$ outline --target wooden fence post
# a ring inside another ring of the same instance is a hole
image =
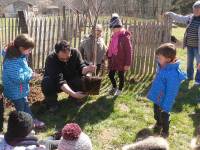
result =
[[[26,34],[28,34],[28,26],[26,20],[25,15],[23,11],[18,11],[19,22],[19,26],[21,30],[21,33]],[[31,53],[28,58],[28,63],[31,68],[33,67],[32,64],[32,53]]]
[[[67,40],[67,36],[66,27],[66,11],[65,10],[66,8],[67,7],[63,6],[63,40]]]
[[[28,26],[26,20],[25,15],[23,11],[18,11],[19,23],[20,29],[21,27],[21,32],[25,34],[28,34]]]

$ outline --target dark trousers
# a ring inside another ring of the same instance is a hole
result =
[[[98,75],[101,69],[101,64],[97,64],[96,75]]]
[[[21,111],[25,112],[29,114],[33,117],[32,111],[31,111],[27,97],[22,98],[17,100],[12,100],[12,102],[14,105],[17,111]]]
[[[125,80],[124,73],[126,72],[122,71],[118,71],[119,83],[119,90],[122,90],[124,86],[124,78]],[[109,73],[109,77],[112,84],[113,88],[117,88],[116,80],[115,79],[115,75],[117,71],[110,70]]]
[[[4,114],[4,107],[3,98],[1,98],[0,101],[0,132],[4,131],[3,130]]]
[[[163,111],[158,105],[154,104],[154,118],[157,122],[157,125],[161,126],[163,130],[163,132],[164,132],[168,133],[169,131],[169,126],[170,122],[169,120],[170,114],[166,112]]]
[[[58,100],[57,102],[58,94],[59,93],[63,91],[60,88],[58,83],[54,80],[49,77],[44,77],[44,79],[42,81],[41,88],[42,86],[42,91],[45,97],[45,102],[46,102],[48,107],[52,107],[56,105],[58,105]],[[81,79],[82,78],[75,78],[71,80],[67,83],[73,91],[78,92],[76,91],[81,91],[83,90],[82,86],[83,88],[83,83]]]
[[[188,79],[193,80],[194,70],[194,59],[196,59],[197,65],[200,63],[200,56],[198,52],[198,48],[196,48],[188,47],[187,54],[187,73]],[[200,83],[200,70],[198,69],[197,69],[195,77],[195,81],[199,83]]]

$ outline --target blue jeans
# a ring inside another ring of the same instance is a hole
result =
[[[194,58],[196,58],[197,65],[200,64],[200,56],[198,52],[198,48],[188,47],[187,50],[187,76],[189,80],[193,80],[194,74]],[[200,71],[198,68],[196,73],[195,80],[195,81],[199,83],[200,83]]]
[[[16,100],[12,100],[12,102],[13,102],[15,107],[17,111],[22,111],[27,113],[31,115],[32,116],[33,116],[30,108],[29,105],[27,97],[24,97],[24,98]]]

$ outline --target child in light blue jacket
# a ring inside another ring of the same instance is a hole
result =
[[[4,96],[10,100],[14,105],[17,111],[22,111],[28,113],[32,116],[32,113],[30,109],[27,97],[28,97],[30,90],[29,83],[33,76],[33,72],[31,68],[28,65],[27,60],[27,56],[32,48],[34,47],[34,43],[33,40],[27,35],[23,34],[18,36],[17,36],[13,43],[8,45],[6,49],[5,48],[5,53],[3,65],[3,73],[2,77],[4,89]],[[44,126],[44,123],[39,121],[36,118],[34,121],[36,127],[40,127]]]
[[[155,130],[162,130],[161,135],[164,137],[168,137],[169,131],[169,126],[170,120],[169,122],[170,111],[171,111],[180,87],[182,81],[186,79],[186,74],[181,71],[180,66],[180,61],[176,59],[176,49],[174,45],[170,43],[166,43],[162,45],[157,49],[156,54],[158,58],[158,69],[150,90],[147,97],[150,100],[154,103],[154,117],[156,121],[156,125],[154,127]]]

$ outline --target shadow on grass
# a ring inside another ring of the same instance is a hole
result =
[[[107,96],[103,96],[96,99],[98,100],[92,101],[88,100],[84,105],[80,106],[78,106],[74,103],[65,99],[59,101],[59,109],[57,112],[53,113],[49,113],[41,102],[40,103],[36,103],[32,105],[32,109],[36,117],[45,122],[46,124],[46,130],[53,128],[57,129],[55,130],[60,130],[67,123],[74,122],[79,124],[82,129],[84,129],[85,125],[88,124],[95,124],[99,122],[108,118],[113,111],[114,107],[114,102],[116,98],[117,97],[113,97],[109,98]]]
[[[199,122],[200,118],[200,107],[199,109],[197,105],[195,108],[195,111],[191,114],[189,114],[189,116],[193,121],[193,125],[195,128],[194,133],[193,131],[193,136],[197,136],[197,133],[200,133],[199,129],[200,131],[200,120]]]
[[[41,102],[34,103],[31,108],[36,117],[41,120],[45,122],[47,127],[47,131],[49,129],[55,128],[57,130],[61,129],[65,124],[71,122],[75,122],[79,124],[81,128],[84,128],[88,124],[95,124],[99,122],[108,118],[113,111],[114,107],[114,104],[117,97],[113,97],[105,95],[108,91],[110,86],[110,82],[108,78],[107,78],[103,81],[103,85],[101,89],[103,92],[100,93],[104,96],[100,96],[96,99],[91,100],[96,97],[89,97],[90,99],[83,105],[81,107],[72,102],[65,99],[59,101],[59,109],[57,112],[53,113],[49,113],[46,109],[45,105]],[[128,79],[126,82],[124,90],[124,94],[129,93],[133,94],[131,93],[142,95],[146,95],[146,93],[149,87],[152,80],[153,75],[149,76],[146,75],[142,76],[134,76],[128,77]]]
[[[177,97],[173,110],[173,112],[178,113],[180,113],[182,111],[188,111],[186,110],[190,107],[192,107],[194,108],[194,112],[190,113],[189,116],[193,121],[193,125],[195,129],[193,135],[196,136],[197,130],[200,124],[199,120],[200,118],[200,108],[198,107],[198,103],[200,103],[200,87],[198,86],[194,86],[191,88],[189,88],[189,81],[186,81],[182,83],[182,85],[180,89],[179,95]]]
[[[174,107],[172,111],[178,113],[182,111],[184,106],[188,106],[186,105],[192,106],[196,106],[199,101],[200,103],[200,88],[197,86],[193,86],[190,90],[189,87],[189,81],[186,81],[182,83],[179,93],[176,99],[176,101]]]
[[[150,137],[148,136],[153,136],[154,135],[152,130],[148,129],[149,128],[145,128],[143,129],[142,129],[137,133],[134,141],[136,142],[138,141],[145,140],[143,139]]]
[[[90,103],[88,103],[82,107],[75,117],[74,117],[73,121],[78,123],[82,128],[84,128],[86,124],[95,124],[102,120],[104,120],[110,116],[110,115],[113,111],[114,107],[114,103],[117,97],[112,97],[108,98],[107,96],[103,96],[97,99],[97,100]]]
[[[153,75],[136,75],[138,76],[126,77],[130,80],[127,80],[125,85],[124,90],[128,92],[132,92],[138,95],[142,96],[146,96],[147,93],[150,87],[151,83],[153,79]]]

